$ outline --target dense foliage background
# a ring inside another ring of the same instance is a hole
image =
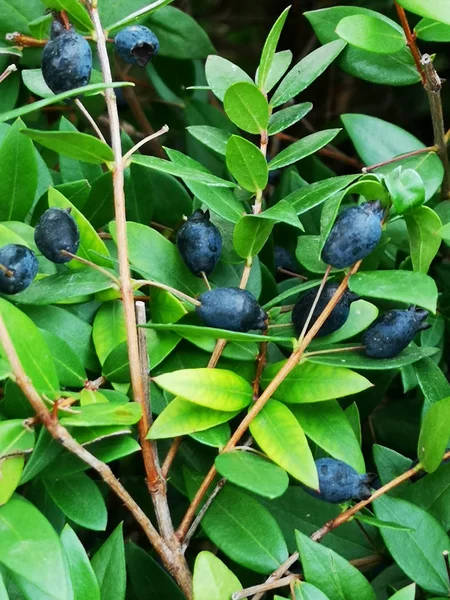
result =
[[[36,253],[40,269],[33,283],[19,294],[0,294],[0,600],[138,600],[176,598],[211,600],[289,596],[294,600],[433,600],[450,596],[450,466],[446,460],[450,435],[450,389],[448,367],[450,204],[446,124],[450,123],[449,76],[450,10],[445,0],[361,0],[357,3],[308,0],[294,2],[218,0],[98,0],[67,0],[0,0],[0,248],[19,243]],[[336,303],[347,288],[358,295],[345,324],[327,337],[296,339],[290,311],[300,295],[319,286],[327,268],[320,255],[340,211],[376,199],[385,208],[381,242],[361,263],[328,273],[338,287]],[[92,47],[93,68],[89,86],[54,97],[41,72],[42,53],[53,19],[69,19]],[[268,314],[267,331],[212,329],[196,308],[208,286],[246,288]],[[428,311],[428,324],[400,354],[386,359],[368,358],[361,337],[380,314],[411,305]],[[207,209],[223,240],[221,257],[208,282],[189,271],[176,246],[176,235],[187,218],[197,209]],[[328,503],[309,493],[319,485],[315,460],[325,457],[342,460],[362,476],[367,472],[374,496],[355,508],[356,494],[340,505]],[[62,265],[49,261],[35,242],[35,226],[48,208],[70,209],[82,239],[76,258]],[[147,26],[159,37],[160,51],[144,68],[126,63],[114,52],[114,35],[137,21]],[[259,588],[274,571],[282,586]],[[117,97],[119,124],[111,89]]]

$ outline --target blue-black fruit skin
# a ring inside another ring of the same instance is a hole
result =
[[[299,266],[293,255],[285,248],[277,245],[275,245],[274,250],[274,256],[275,270],[277,271],[281,268],[295,273],[299,273]]]
[[[56,94],[68,91],[88,84],[90,79],[92,68],[92,54],[91,49],[87,41],[72,29],[59,32],[61,25],[56,28],[52,26],[52,39],[45,45],[42,55],[42,71],[44,79],[50,89]]]
[[[4,294],[13,295],[25,290],[32,282],[38,271],[38,261],[33,251],[23,245],[13,244],[8,244],[0,249],[0,264],[7,268],[13,274],[11,278],[2,270],[0,270],[0,292]]]
[[[321,257],[324,262],[338,269],[343,269],[367,257],[375,248],[379,242],[382,234],[382,223],[384,211],[380,201],[366,203],[345,209],[337,218],[324,246]]]
[[[177,234],[176,243],[181,256],[189,269],[193,274],[200,277],[203,271],[206,275],[211,274],[219,261],[222,249],[222,238],[218,229],[209,219],[209,211],[204,212],[200,209],[195,211],[187,221],[182,225]]]
[[[196,311],[200,318],[207,326],[211,327],[240,332],[245,332],[256,329],[265,330],[267,327],[266,321],[267,315],[250,292],[237,288],[216,288],[202,294],[199,298],[201,306],[197,307]]]
[[[369,483],[373,480],[373,475],[359,475],[356,470],[346,463],[337,459],[329,458],[323,458],[315,461],[317,469],[319,481],[319,492],[305,486],[302,486],[309,494],[324,501],[329,503],[338,504],[352,500],[363,500],[368,499],[371,495]]]
[[[79,247],[80,241],[80,236],[78,227],[75,221],[68,211],[60,208],[48,208],[37,222],[34,236],[35,242],[39,250],[46,258],[55,263],[65,263],[70,261],[72,257],[61,254],[62,249],[75,255]]]
[[[366,355],[372,358],[392,358],[398,355],[402,350],[406,348],[420,330],[428,329],[429,325],[425,321],[428,315],[428,311],[412,306],[406,310],[401,310],[397,309],[389,311],[378,317],[364,333],[362,339]]]
[[[125,28],[118,33],[114,40],[116,51],[123,60],[129,63],[144,67],[158,52],[160,47],[158,38],[151,30],[144,26],[140,25],[134,25]]]
[[[351,292],[346,291],[337,305],[326,320],[315,337],[322,337],[330,334],[342,327],[348,319],[351,303],[359,299],[357,295]],[[300,335],[308,317],[311,307],[314,302],[318,289],[314,288],[299,297],[292,312],[292,319],[297,335]],[[336,283],[328,283],[324,288],[314,311],[307,330],[308,331],[323,311],[340,285]]]

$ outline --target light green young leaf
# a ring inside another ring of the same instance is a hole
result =
[[[186,128],[189,133],[209,148],[221,155],[225,157],[227,143],[232,134],[219,128],[206,125],[199,125],[197,126],[190,126]]]
[[[426,206],[423,206],[407,214],[404,217],[407,225],[409,238],[411,258],[414,270],[427,274],[433,260],[438,252],[441,245],[441,239],[439,232],[442,226],[442,222],[434,210]]]
[[[236,65],[229,61],[219,56],[212,55],[207,58],[205,69],[205,73],[208,84],[213,92],[219,100],[223,101],[227,90],[233,83],[240,82],[254,83],[250,77],[241,69]]]
[[[68,563],[74,594],[74,600],[100,600],[100,590],[93,570],[86,552],[81,542],[69,524],[66,524],[62,532],[60,537],[65,557]]]
[[[391,195],[392,201],[398,214],[403,214],[412,209],[419,207],[425,202],[426,196],[426,192],[424,184],[419,174],[413,169],[404,169],[400,166],[387,175],[385,183]]]
[[[218,558],[210,552],[202,551],[197,555],[194,567],[193,578],[193,590],[195,600],[230,600],[233,593],[242,589],[242,586],[237,578],[229,568]]]
[[[345,41],[351,45],[361,49],[379,54],[392,54],[398,52],[404,48],[406,41],[405,36],[389,24],[378,18],[366,15],[355,15],[344,17],[339,23],[335,32]]]
[[[266,98],[256,85],[246,82],[237,82],[229,87],[224,98],[224,108],[227,115],[231,121],[241,129],[247,132],[255,134],[262,134],[267,129],[269,118],[269,106]]]
[[[257,83],[262,92],[268,92],[267,86],[267,82],[271,68],[273,63],[276,50],[281,33],[289,11],[291,7],[289,5],[281,14],[273,26],[266,40],[262,53],[260,63],[258,70]]]
[[[280,80],[284,75],[288,69],[292,61],[293,56],[291,50],[284,50],[275,53],[267,80],[265,85],[266,93],[270,92],[273,88]],[[256,73],[255,80],[258,82],[259,68]]]
[[[226,162],[228,168],[239,184],[247,190],[255,193],[263,191],[267,185],[268,179],[268,169],[266,160],[259,148],[249,141],[239,136],[232,135],[227,144],[226,155]]]
[[[450,6],[447,0],[428,0],[424,2],[421,0],[399,0],[399,4],[409,11],[424,17],[430,18],[436,21],[450,25]]]
[[[79,28],[83,31],[92,31],[94,28],[92,22],[86,9],[78,0],[42,0],[45,5],[49,8],[54,9],[59,11],[64,10],[69,14],[75,26]]]
[[[440,466],[442,459],[448,445],[450,437],[450,397],[437,401],[429,407],[423,418],[418,443],[418,455],[420,462],[424,465],[426,472],[433,472]]]
[[[430,19],[424,18],[415,26],[414,31],[418,38],[425,41],[440,42],[450,42],[450,24],[444,24]]]

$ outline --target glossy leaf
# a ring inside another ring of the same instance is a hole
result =
[[[357,300],[356,302],[352,302],[348,319],[342,327],[330,334],[321,338],[316,338],[311,345],[311,350],[324,345],[333,344],[353,337],[365,330],[377,317],[379,313],[378,307],[364,300]]]
[[[228,169],[242,187],[251,192],[256,192],[264,190],[268,181],[268,169],[266,161],[260,150],[253,144],[244,138],[237,136],[231,136],[227,144],[226,155],[226,161]]]
[[[280,15],[270,31],[265,43],[262,53],[260,63],[258,70],[257,83],[260,89],[264,92],[269,91],[266,85],[274,59],[277,45],[285,22],[289,11],[291,7],[287,7]]]
[[[218,558],[210,552],[206,551],[202,551],[197,555],[194,567],[193,578],[193,591],[195,600],[229,600],[232,594],[242,589],[242,586],[237,578],[229,568]]]
[[[357,569],[338,554],[318,543],[313,541],[299,531],[296,531],[296,538],[305,579],[310,583],[316,586],[327,595],[330,600],[365,600],[375,600],[376,596],[371,586],[365,577]]]
[[[400,488],[402,498],[411,502],[429,513],[441,524],[445,531],[448,531],[450,527],[450,488],[448,484],[450,473],[450,464],[446,463],[433,473],[422,478],[411,486]]]
[[[350,290],[363,297],[377,298],[418,305],[433,313],[436,313],[437,292],[437,288],[433,279],[423,273],[400,270],[398,271],[386,271],[357,273],[350,278],[349,284]]]
[[[102,600],[106,600],[113,597],[117,600],[124,600],[126,591],[126,572],[124,546],[122,528],[122,523],[117,527],[92,558],[92,566],[96,576],[100,589],[100,595]]]
[[[51,353],[56,369],[59,381],[62,386],[75,388],[82,387],[87,379],[86,372],[77,355],[63,339],[55,334],[44,330],[40,330]]]
[[[31,429],[25,426],[23,420],[19,419],[10,419],[8,420],[0,421],[0,459],[12,454],[23,453],[30,453],[34,446],[35,436],[35,432]]]
[[[359,442],[344,411],[336,400],[323,403],[315,404],[300,404],[289,407],[299,422],[307,437],[333,457],[349,464],[360,473],[365,473],[364,461]]]
[[[450,25],[444,24],[434,20],[424,18],[415,26],[414,31],[418,38],[425,41],[446,42],[450,42]]]
[[[240,68],[224,58],[213,55],[208,57],[206,62],[205,73],[208,84],[219,100],[223,101],[226,92],[231,85],[237,82],[242,82],[253,83],[250,77]]]
[[[436,20],[436,21],[450,25],[450,7],[446,1],[447,0],[429,0],[425,3],[421,2],[421,0],[400,0],[399,4],[409,11],[424,17]]]
[[[270,221],[261,219],[253,218],[249,215],[241,218],[236,225],[233,235],[233,246],[239,256],[243,258],[251,258],[259,253],[267,241],[272,231],[274,224]]]
[[[114,18],[116,15],[114,11],[110,12],[112,7],[108,4],[106,4],[107,10],[105,10],[107,20],[103,21],[106,25],[107,31],[110,33],[118,29],[124,28],[126,26],[131,25],[152,14],[156,10],[170,3],[173,0],[155,0],[145,6],[138,9],[130,14],[128,5],[125,7],[121,5],[115,6],[114,8],[119,11],[125,9],[126,16],[119,20],[111,22],[111,18]]]
[[[361,49],[380,54],[392,54],[398,52],[404,48],[406,41],[404,36],[395,28],[381,19],[366,15],[356,15],[345,17],[340,21],[336,29],[336,33],[345,41],[351,45]]]
[[[242,451],[231,451],[218,455],[215,461],[215,466],[220,475],[227,478],[230,482],[251,492],[269,498],[275,498],[284,494],[289,484],[289,479],[286,472],[268,460],[250,452]]]
[[[408,229],[409,239],[410,243],[411,259],[414,270],[427,274],[432,262],[439,250],[441,243],[439,232],[442,225],[440,218],[430,207],[421,207],[404,216]]]
[[[291,50],[284,50],[275,53],[267,79],[265,86],[266,92],[270,92],[273,88],[280,80],[284,76],[290,65],[292,61],[293,56]],[[259,68],[256,74],[255,80],[258,81],[259,73]]]
[[[197,337],[207,336],[213,339],[224,339],[229,341],[242,342],[246,343],[270,341],[274,342],[281,341],[289,342],[292,340],[289,337],[265,335],[252,333],[237,332],[221,329],[174,323],[161,324],[148,322],[144,327],[150,328],[159,331],[173,331],[184,337],[191,340]]]
[[[63,549],[64,555],[67,560],[74,593],[74,600],[100,600],[100,590],[93,570],[88,557],[84,548],[78,537],[69,524],[66,524],[61,534],[61,542]]]
[[[317,49],[310,53],[292,68],[290,72],[285,77],[275,92],[271,100],[271,105],[275,107],[287,102],[304,90],[316,79],[320,76],[342,51],[347,44],[341,40],[337,40]]]
[[[416,592],[416,584],[414,583],[400,590],[393,595],[390,600],[414,600]]]
[[[318,588],[309,583],[300,581],[294,583],[294,600],[330,600]]]
[[[43,0],[43,2],[48,8],[67,11],[76,26],[81,28],[84,31],[91,31],[93,27],[91,20],[85,8],[76,1],[78,0]]]
[[[326,365],[344,367],[361,370],[380,370],[397,369],[407,365],[412,364],[429,356],[436,354],[438,350],[435,348],[424,348],[411,346],[403,350],[400,354],[393,358],[387,359],[373,359],[366,356],[364,352],[360,351],[353,351],[316,355],[310,355],[307,360],[310,362]],[[337,345],[342,349],[344,346]]]
[[[333,399],[357,393],[369,388],[372,384],[366,378],[347,368],[339,368],[316,364],[309,362],[304,362],[294,368],[278,387],[274,394],[276,398],[285,402],[294,404],[303,403],[319,402]],[[261,381],[263,387],[267,387],[284,363],[271,364],[264,372]]]
[[[317,471],[311,451],[302,428],[288,407],[275,400],[270,400],[250,424],[250,430],[257,443],[269,457],[299,481],[314,489],[319,488]]]
[[[141,414],[141,408],[139,404],[132,402],[126,404],[98,403],[74,408],[74,414],[62,417],[61,422],[64,426],[83,427],[99,426],[118,425],[132,425],[139,421]]]
[[[448,595],[450,587],[442,555],[443,550],[450,550],[450,541],[446,533],[435,519],[423,510],[403,500],[384,495],[373,502],[376,515],[380,519],[393,522],[410,527],[412,531],[407,532],[382,528],[381,533],[388,549],[400,568],[422,588],[431,593]],[[408,552],[404,552],[405,548],[408,548]]]
[[[439,467],[449,442],[450,436],[450,397],[437,401],[429,408],[424,416],[421,427],[418,445],[418,456],[420,461],[428,472],[433,472]]]
[[[341,130],[339,129],[332,129],[318,132],[309,135],[292,144],[282,151],[269,162],[269,170],[273,170],[290,165],[314,153],[318,150],[325,146],[333,140]]]
[[[206,125],[187,126],[187,131],[206,146],[221,155],[225,156],[227,143],[232,134],[219,128]]]
[[[424,203],[426,196],[426,192],[424,184],[419,174],[414,169],[408,169],[404,170],[401,166],[389,173],[385,180],[385,182],[390,194],[395,208],[398,214],[402,214],[412,209],[419,207]]]
[[[267,129],[269,118],[269,106],[266,98],[256,85],[245,82],[237,82],[229,87],[224,98],[224,108],[227,115],[235,125],[247,132],[255,134],[260,134]]]
[[[152,424],[147,436],[148,439],[157,439],[172,438],[183,435],[204,431],[230,420],[240,412],[238,411],[220,411],[200,406],[177,397],[168,404],[168,405]]]
[[[283,131],[298,122],[312,110],[313,106],[310,102],[303,103],[291,106],[278,111],[272,114],[269,120],[268,133],[271,136]]]
[[[340,191],[356,180],[360,175],[343,175],[345,176],[333,177],[308,185],[293,192],[283,199],[291,204],[298,214],[304,213],[319,205],[324,202],[334,194]]]
[[[13,457],[9,457],[0,459],[0,506],[6,504],[10,499],[19,484],[24,466],[25,460],[23,456],[17,456]]]

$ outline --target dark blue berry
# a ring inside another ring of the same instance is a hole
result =
[[[374,358],[391,358],[396,356],[405,348],[406,348],[420,330],[425,330],[431,326],[425,322],[428,315],[428,311],[412,306],[405,310],[392,310],[385,313],[376,319],[368,329],[364,332],[362,340],[365,347],[365,352],[367,356]]]
[[[45,45],[42,55],[42,71],[44,79],[50,89],[56,94],[68,91],[88,84],[90,79],[92,67],[92,54],[90,46],[86,40],[72,29],[66,31],[59,22],[55,21],[52,27],[52,39]]]
[[[204,293],[198,298],[202,305],[196,308],[198,315],[207,326],[224,329],[232,331],[245,332],[255,329],[265,330],[267,326],[266,323],[267,315],[250,292],[237,288],[217,288]]]
[[[72,257],[62,254],[62,251],[66,251],[72,254],[76,254],[80,243],[80,237],[78,227],[75,221],[68,211],[60,208],[48,208],[40,218],[36,225],[34,237],[37,247],[44,256],[51,261],[57,263],[65,263],[70,261]]]
[[[23,245],[13,244],[8,244],[0,249],[0,292],[6,294],[12,295],[20,292],[27,288],[32,282],[38,271],[38,261],[33,251]]]
[[[375,248],[380,240],[382,232],[382,223],[384,212],[381,202],[375,201],[345,209],[338,217],[329,235],[322,252],[322,261],[338,269],[343,269],[368,256]]]
[[[370,474],[359,475],[357,471],[343,461],[332,458],[323,458],[315,461],[317,469],[319,481],[319,492],[305,486],[302,486],[308,493],[326,502],[337,504],[353,500],[366,500],[371,496],[370,485],[375,476]]]
[[[123,60],[129,63],[143,67],[159,52],[159,40],[153,32],[145,26],[139,25],[133,25],[122,30],[117,34],[114,40],[116,51]]]
[[[324,323],[317,334],[317,337],[328,335],[343,326],[349,316],[350,304],[360,298],[352,292],[346,291],[341,299]],[[318,288],[314,288],[300,296],[295,305],[292,314],[292,319],[297,335],[300,335],[308,317],[311,307],[314,302]],[[323,311],[340,285],[336,283],[329,283],[324,288],[317,304],[315,308],[307,330],[308,331]]]
[[[210,214],[208,210],[204,212],[200,209],[195,211],[187,221],[182,225],[177,234],[176,242],[181,256],[191,272],[195,275],[200,276],[203,271],[207,276],[213,271],[220,257],[222,246],[222,238],[220,233],[216,226],[210,222]]]
[[[274,257],[275,269],[277,273],[280,268],[296,273],[300,272],[299,271],[299,267],[297,262],[293,255],[285,248],[277,245],[274,248]]]

